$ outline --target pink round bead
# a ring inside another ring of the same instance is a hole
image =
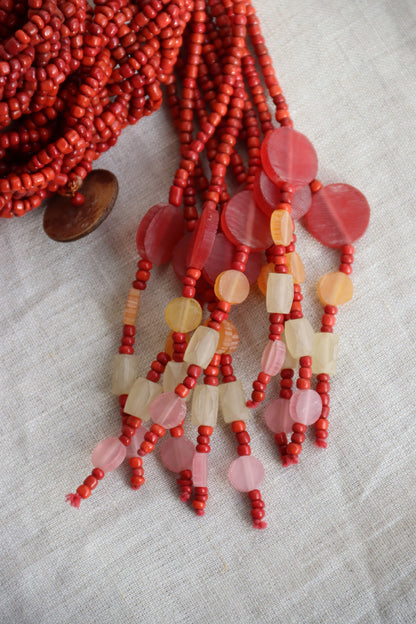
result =
[[[277,375],[281,368],[285,359],[286,351],[285,343],[280,340],[269,340],[263,352],[261,362],[261,370],[265,373],[271,376]]]
[[[190,243],[193,234],[189,232],[182,237],[177,243],[173,251],[172,258],[172,266],[176,275],[181,282],[185,276],[187,268],[186,260]]]
[[[310,233],[323,244],[332,248],[338,248],[352,243],[363,235],[368,225],[370,216],[370,209],[366,197],[357,189],[347,184],[332,184],[322,188],[313,196],[311,208],[305,218],[305,224]]]
[[[150,415],[153,422],[164,427],[166,430],[177,426],[182,423],[186,414],[186,405],[185,400],[180,397],[174,392],[166,392],[168,393],[163,393],[154,399],[150,406]]]
[[[126,448],[118,438],[114,437],[110,437],[101,441],[95,448],[92,453],[91,460],[93,465],[100,468],[105,472],[109,472],[117,468],[122,463],[126,456]]]
[[[225,237],[223,233],[217,233],[211,252],[205,264],[203,271],[203,275],[207,282],[213,285],[215,282],[217,276],[224,271],[230,269],[233,257],[234,249],[232,243]]]
[[[264,416],[267,427],[274,433],[283,433],[290,432],[292,429],[293,422],[290,416],[289,409],[289,400],[280,397],[270,402],[266,409]]]
[[[241,456],[233,461],[230,466],[228,474],[229,479],[234,488],[241,492],[248,492],[254,489],[258,489],[263,481],[264,477],[264,468],[261,462],[252,455],[247,456]]]
[[[221,217],[221,223],[223,231],[228,240],[235,245],[246,245],[253,251],[261,252],[273,244],[270,229],[270,220],[255,203],[253,193],[248,190],[244,190],[237,193],[232,197],[223,211]]]
[[[186,260],[187,266],[202,270],[210,254],[215,241],[217,231],[219,222],[219,215],[217,211],[205,208],[200,217],[197,225],[193,232]]]
[[[246,266],[245,274],[248,280],[250,285],[255,284],[260,273],[264,262],[264,257],[262,253],[249,253],[248,260]]]
[[[145,255],[153,264],[158,265],[164,264],[170,261],[175,246],[178,241],[184,235],[185,222],[182,210],[178,207],[168,204],[159,204],[159,209],[148,224],[144,236]]]
[[[315,390],[309,389],[303,390],[296,390],[289,401],[289,410],[292,421],[307,425],[312,424],[318,420],[320,416],[322,408],[322,403],[320,395]]]
[[[312,201],[312,193],[309,185],[307,185],[295,191],[292,202],[292,209],[291,216],[293,220],[297,221],[301,219],[310,210]]]
[[[142,424],[136,431],[132,439],[131,443],[126,449],[126,458],[129,459],[138,455],[137,452],[141,444],[144,439],[144,436],[148,431]]]
[[[192,466],[192,475],[193,483],[195,487],[207,487],[208,479],[208,461],[209,453],[200,453],[196,452],[193,457]]]
[[[307,137],[289,127],[280,127],[272,131],[264,140],[261,147],[261,157],[264,170],[268,177],[276,184],[280,184],[286,182],[298,188],[303,187],[316,177],[318,166],[317,155],[313,146]]]
[[[178,473],[184,470],[190,469],[192,465],[192,460],[195,450],[194,444],[189,439],[184,436],[177,438],[172,437],[164,443],[161,449],[161,456],[162,462],[167,469],[173,472]]]

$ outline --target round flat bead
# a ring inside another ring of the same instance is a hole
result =
[[[219,220],[219,215],[217,211],[204,209],[193,232],[186,260],[187,266],[202,270],[210,254],[215,241]]]
[[[149,259],[153,264],[158,265],[164,264],[170,261],[175,247],[177,243],[182,237],[184,232],[185,222],[182,210],[178,207],[167,204],[159,204],[159,209],[154,215],[147,227],[144,237],[145,257]]]
[[[230,268],[233,258],[234,248],[231,242],[221,232],[216,234],[214,243],[210,254],[203,269],[203,275],[207,282],[213,285],[218,275],[222,272]]]
[[[200,324],[202,317],[202,310],[200,304],[194,299],[186,297],[178,297],[169,302],[165,310],[165,320],[170,329],[174,331],[174,332],[185,333],[192,331]]]
[[[162,391],[161,386],[154,382],[142,377],[138,377],[134,382],[128,393],[127,400],[124,407],[124,412],[146,421],[150,419],[150,406],[153,401]]]
[[[368,225],[370,214],[370,210],[367,200],[359,190],[349,185],[343,184],[332,184],[322,188],[313,196],[311,208],[305,217],[305,224],[310,233],[324,245],[334,248],[338,248],[352,243],[363,235]]]
[[[260,273],[263,263],[263,253],[250,253],[247,261],[246,266],[245,274],[248,280],[250,285],[255,283]]]
[[[292,421],[306,425],[312,424],[318,420],[320,416],[322,408],[322,403],[320,395],[315,390],[309,389],[303,390],[296,390],[289,401],[289,411]]]
[[[295,191],[292,201],[292,209],[291,216],[294,221],[298,221],[310,210],[312,201],[312,193],[309,185],[307,185]]]
[[[263,352],[261,362],[261,370],[268,375],[275,376],[280,370],[285,359],[286,347],[284,343],[280,340],[269,340]]]
[[[269,263],[264,265],[261,270],[257,280],[257,284],[260,290],[264,296],[266,296],[267,290],[268,277],[270,273],[274,273],[275,267],[274,263]]]
[[[139,255],[143,257],[146,257],[145,247],[144,242],[147,229],[150,224],[152,220],[159,210],[162,204],[158,204],[151,207],[142,218],[139,225],[136,236],[136,244]]]
[[[264,170],[268,177],[276,184],[280,184],[286,182],[298,188],[303,187],[316,177],[318,166],[318,159],[314,148],[307,137],[289,127],[280,127],[269,133],[264,140],[261,147],[261,159]]]
[[[270,231],[269,220],[265,214],[258,208],[254,200],[253,193],[248,190],[244,190],[237,193],[232,197],[223,211],[221,217],[221,223],[223,231],[228,240],[235,245],[246,245],[253,251],[260,252],[271,246],[272,242]]]
[[[274,433],[282,433],[290,432],[292,429],[293,422],[290,416],[289,409],[289,400],[279,397],[271,402],[267,407],[264,416],[267,427]]]
[[[286,210],[279,209],[272,212],[270,220],[270,228],[273,241],[275,245],[282,245],[287,246],[291,243],[293,235],[293,222],[290,215]]]
[[[334,272],[324,275],[320,280],[318,286],[318,296],[323,305],[328,305],[339,306],[351,300],[353,293],[353,284],[351,278],[343,272]]]
[[[298,284],[302,284],[305,280],[305,271],[303,263],[298,253],[296,252],[291,252],[286,255],[287,265],[290,273],[293,277],[294,283]]]
[[[172,437],[164,443],[161,449],[161,459],[164,466],[169,470],[176,473],[179,473],[184,470],[190,469],[192,465],[192,461],[195,451],[194,444],[186,436],[182,436],[177,438]]]
[[[241,492],[249,492],[254,489],[258,489],[263,481],[264,477],[264,468],[261,462],[252,455],[248,456],[241,456],[233,461],[230,466],[228,473],[229,480],[235,489]]]
[[[214,288],[215,294],[219,300],[227,301],[232,304],[238,304],[243,302],[248,296],[250,289],[250,284],[245,274],[239,271],[230,269],[219,274],[216,279]]]
[[[126,457],[126,448],[118,438],[114,437],[110,437],[101,441],[95,448],[92,453],[91,460],[93,465],[100,468],[105,472],[110,472],[118,467]]]
[[[192,237],[192,233],[188,231],[177,243],[173,251],[171,263],[175,273],[179,280],[182,281],[186,273],[187,267],[186,260],[190,243]]]
[[[186,415],[186,402],[174,392],[169,392],[167,393],[163,393],[156,398],[150,405],[150,415],[153,422],[162,426],[166,429],[169,429],[177,426],[182,423]]]

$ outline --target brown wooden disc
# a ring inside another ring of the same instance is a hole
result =
[[[83,206],[73,206],[70,197],[57,194],[50,199],[44,212],[43,225],[46,234],[55,241],[68,242],[80,239],[96,229],[105,219],[112,210],[118,194],[118,181],[114,174],[106,170],[98,169],[90,172],[86,177],[81,187],[80,191],[85,198]]]

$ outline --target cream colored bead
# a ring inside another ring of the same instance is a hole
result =
[[[192,425],[197,426],[203,425],[206,426],[215,427],[217,420],[218,413],[219,395],[218,386],[213,386],[205,384],[199,384],[193,389],[192,410],[192,415],[191,419]]]
[[[114,359],[112,383],[112,393],[116,395],[128,394],[133,383],[137,375],[137,357],[129,354],[117,354]]]
[[[180,362],[170,361],[166,366],[165,371],[163,375],[163,380],[162,384],[163,392],[173,392],[179,383],[182,383],[187,375],[187,371],[188,365],[184,362]],[[185,400],[188,401],[192,395],[192,391],[188,393],[188,394]]]
[[[178,297],[169,302],[165,310],[165,319],[167,324],[174,332],[185,333],[192,331],[200,324],[202,317],[202,310],[200,304],[195,299],[186,297]]]
[[[312,356],[314,345],[314,331],[309,321],[305,318],[301,318],[299,319],[294,319],[286,321],[285,326],[285,333],[286,345],[291,354],[295,358],[299,358],[305,356]]]
[[[201,367],[203,369],[207,368],[212,359],[213,355],[215,354],[219,339],[219,333],[215,330],[211,328],[203,326],[199,326],[195,331],[190,340],[184,355],[184,361],[190,364],[194,364]]]
[[[272,213],[270,221],[270,228],[273,241],[275,245],[282,245],[287,246],[291,243],[293,235],[293,222],[289,213],[285,210],[281,209],[277,209]]]
[[[315,374],[322,374],[333,375],[336,370],[339,336],[335,334],[322,332],[323,333],[316,333],[314,340],[314,348],[312,358],[312,372]]]
[[[142,419],[144,421],[149,420],[150,416],[149,407],[152,402],[162,391],[162,387],[156,383],[144,378],[139,377],[135,382],[130,391],[124,408],[124,412]]]
[[[126,304],[123,320],[123,324],[128,325],[135,325],[139,306],[141,291],[137,289],[131,288],[129,291]]]
[[[219,385],[219,390],[220,404],[224,422],[229,423],[238,420],[246,420],[249,416],[249,410],[246,405],[243,389],[240,381],[239,380]]]
[[[223,300],[233,304],[238,304],[243,302],[248,296],[250,289],[250,285],[248,279],[245,274],[240,271],[231,269],[223,272],[218,275],[215,282],[214,289],[215,294],[219,300]]]
[[[287,265],[290,273],[293,277],[294,283],[298,284],[302,284],[305,280],[305,271],[303,263],[298,253],[296,252],[292,252],[287,254],[286,253]]]
[[[287,369],[296,369],[298,365],[298,359],[294,358],[287,347],[287,344],[285,336],[285,331],[283,331],[282,336],[282,341],[285,343],[286,347],[286,352],[285,359],[282,366],[282,370]]]
[[[293,301],[294,293],[293,276],[289,274],[269,273],[267,285],[266,302],[266,308],[268,313],[288,314],[290,312]]]

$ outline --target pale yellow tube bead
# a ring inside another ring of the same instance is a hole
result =
[[[267,285],[266,302],[266,308],[268,313],[287,314],[290,312],[293,301],[294,293],[293,277],[291,274],[269,273]]]
[[[137,289],[131,288],[129,291],[126,304],[125,309],[123,320],[123,324],[128,325],[135,325],[137,317],[139,306],[141,291]]]
[[[165,371],[163,375],[163,383],[162,381],[163,392],[173,392],[179,383],[182,383],[187,375],[187,371],[188,365],[184,362],[180,362],[170,361],[166,366]],[[184,401],[188,401],[192,395],[192,391],[190,391]]]
[[[193,391],[192,406],[192,414],[191,419],[192,425],[197,426],[203,425],[206,426],[215,427],[218,415],[219,393],[218,386],[213,386],[205,384],[197,384]]]
[[[283,331],[282,336],[282,341],[284,342],[286,346],[286,350],[285,359],[282,366],[282,370],[287,369],[296,369],[298,365],[298,359],[294,358],[287,347],[287,344],[285,336],[285,331]]]
[[[135,355],[125,354],[117,354],[114,359],[112,382],[112,393],[116,395],[127,394],[130,390],[137,375],[137,358]]]
[[[184,355],[184,361],[190,364],[194,364],[201,367],[203,369],[207,368],[212,359],[213,355],[215,354],[219,339],[219,333],[215,330],[211,328],[203,326],[199,326],[195,331],[190,340]]]
[[[248,296],[250,289],[250,285],[248,279],[245,274],[240,271],[231,269],[223,272],[218,275],[215,282],[214,289],[215,294],[219,300],[223,300],[233,304],[238,304],[243,302]]]
[[[202,317],[202,310],[200,304],[195,299],[186,297],[178,297],[169,302],[165,310],[165,319],[167,324],[174,332],[185,333],[192,331],[200,324]]]
[[[328,305],[339,306],[349,301],[353,295],[353,284],[351,278],[343,272],[333,272],[325,275],[320,279],[318,286],[318,295],[320,300],[323,305]]]
[[[287,246],[291,243],[293,235],[293,222],[291,216],[286,210],[280,209],[273,211],[270,221],[270,228],[273,241],[275,245],[282,245]]]
[[[297,359],[304,356],[312,356],[314,345],[314,331],[309,321],[305,318],[298,319],[292,319],[285,322],[285,333],[286,345],[289,350],[292,357],[297,358]]]
[[[237,380],[232,382],[221,384],[219,388],[220,405],[223,418],[225,423],[230,423],[237,420],[246,420],[249,416],[249,410],[246,405],[243,389],[240,381]]]
[[[134,383],[130,391],[124,408],[124,412],[146,421],[150,419],[150,413],[149,409],[152,402],[162,391],[162,387],[159,385],[145,378],[139,377]]]
[[[302,284],[305,280],[305,271],[303,263],[298,253],[296,252],[292,252],[287,254],[286,255],[287,265],[290,273],[293,277],[294,283],[298,284]]]
[[[339,336],[332,333],[319,332],[315,334],[314,343],[314,347],[312,357],[312,372],[315,374],[324,374],[331,375],[335,374],[337,361]]]

